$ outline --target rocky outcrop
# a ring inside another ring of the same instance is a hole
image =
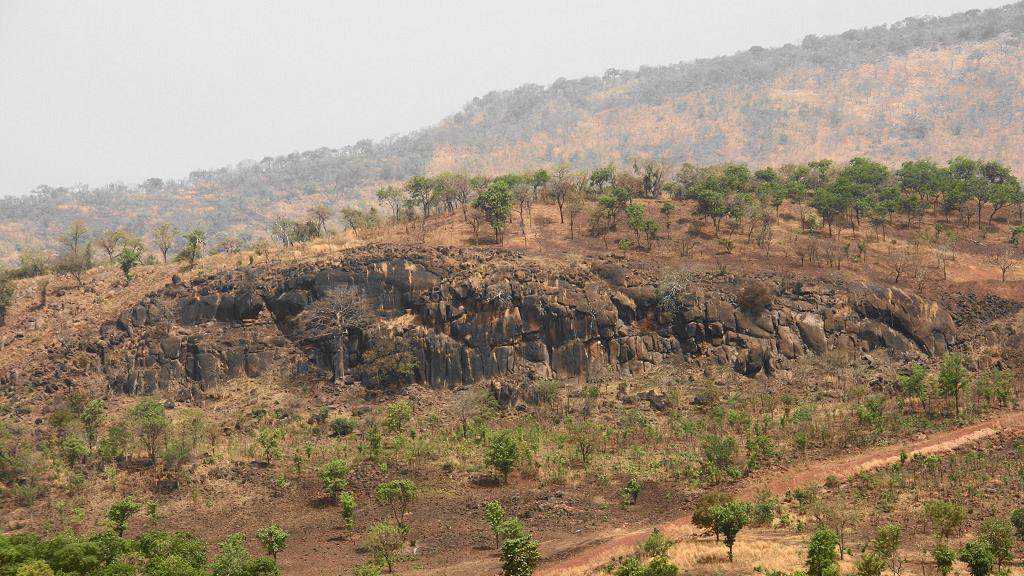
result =
[[[132,395],[174,388],[197,394],[235,377],[259,377],[273,370],[299,376],[327,377],[341,365],[347,376],[372,389],[415,380],[436,387],[452,387],[520,375],[532,380],[643,372],[669,358],[691,358],[727,365],[746,375],[769,374],[802,356],[837,350],[858,351],[885,348],[906,358],[940,354],[956,341],[952,317],[936,304],[899,289],[858,286],[783,284],[761,277],[774,297],[769,305],[750,309],[738,304],[736,296],[746,281],[728,276],[692,275],[684,287],[667,291],[652,274],[613,258],[554,267],[505,250],[413,249],[373,245],[350,251],[333,261],[254,269],[167,286],[101,327],[99,338],[83,347],[94,353],[111,389]],[[368,303],[377,319],[370,325],[329,340],[307,332],[300,320],[304,311],[334,290],[353,291]]]

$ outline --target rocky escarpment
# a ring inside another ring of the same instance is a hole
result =
[[[836,349],[853,351],[883,348],[905,358],[940,354],[956,341],[952,316],[936,304],[899,289],[858,285],[781,283],[767,277],[754,280],[722,275],[683,275],[639,270],[616,258],[553,264],[532,260],[514,252],[441,248],[412,250],[382,245],[355,249],[331,261],[262,267],[167,286],[101,327],[96,340],[78,344],[78,352],[93,356],[95,368],[115,391],[132,394],[173,388],[192,395],[239,376],[258,377],[274,371],[320,378],[343,375],[373,389],[416,380],[437,387],[452,387],[515,375],[537,379],[643,372],[668,358],[696,358],[729,366],[746,375],[769,374],[802,356]],[[337,289],[352,292],[369,305],[374,322],[331,338],[309,334],[301,321],[304,313]],[[750,299],[744,288],[758,284],[762,296]]]

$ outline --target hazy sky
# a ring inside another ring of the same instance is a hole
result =
[[[611,67],[626,69],[733,53],[753,45],[772,46],[799,41],[808,34],[829,34],[925,14],[939,15],[1006,4],[1008,0],[660,0],[348,1],[96,1],[0,0],[0,195],[24,193],[39,184],[136,182],[151,176],[177,179],[190,171],[318,147],[340,147],[365,137],[376,139],[434,124],[475,96],[529,82],[545,85],[560,77],[599,75]]]

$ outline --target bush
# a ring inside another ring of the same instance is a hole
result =
[[[339,494],[337,499],[341,507],[341,515],[347,529],[351,531],[354,525],[354,515],[356,508],[356,501],[353,493],[345,491]]]
[[[376,499],[383,505],[390,509],[396,524],[400,527],[404,527],[404,519],[408,506],[415,500],[417,491],[414,481],[402,479],[384,482],[378,485],[376,491]]]
[[[338,459],[334,459],[321,466],[318,473],[325,490],[332,498],[336,498],[347,486],[347,477],[349,470],[349,466],[344,460]]]
[[[509,431],[503,431],[494,437],[491,441],[485,457],[485,464],[492,467],[501,474],[503,483],[507,483],[509,473],[512,469],[519,457],[520,449],[518,443]]]
[[[961,561],[968,565],[970,572],[972,576],[988,576],[991,572],[996,560],[995,556],[989,546],[985,543],[980,541],[967,543],[962,546],[958,556]]]
[[[286,546],[286,541],[289,535],[288,533],[275,525],[272,525],[256,532],[256,538],[271,557],[276,561],[278,553],[284,550]]]
[[[127,527],[127,519],[142,508],[142,504],[136,502],[129,496],[128,496],[115,503],[107,513],[107,519],[111,528],[118,536],[122,536]]]
[[[406,398],[387,405],[386,410],[386,416],[384,422],[384,427],[389,431],[393,433],[398,433],[402,432],[411,419],[412,413],[412,408],[410,403]]]
[[[355,424],[351,419],[342,417],[332,419],[330,423],[331,435],[337,437],[344,437],[352,433],[355,428]]]
[[[532,576],[540,557],[539,546],[532,536],[527,534],[512,538],[506,538],[501,547],[502,576]]]

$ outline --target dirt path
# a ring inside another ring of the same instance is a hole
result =
[[[852,456],[808,463],[801,469],[776,471],[740,482],[734,491],[740,497],[751,498],[763,489],[780,496],[789,490],[803,486],[822,483],[829,477],[845,479],[859,472],[874,469],[899,461],[901,453],[905,451],[908,455],[947,452],[1002,432],[1024,433],[1024,411],[1017,411],[992,418],[964,428],[933,434],[922,440],[902,443],[869,450]],[[651,526],[640,529],[623,529],[607,532],[598,538],[591,537],[573,538],[541,543],[545,559],[537,571],[538,576],[577,576],[590,573],[613,557],[627,553],[650,534]],[[687,514],[658,526],[670,537],[692,532],[691,515]],[[478,560],[470,560],[444,568],[444,574],[485,574],[484,565]]]

